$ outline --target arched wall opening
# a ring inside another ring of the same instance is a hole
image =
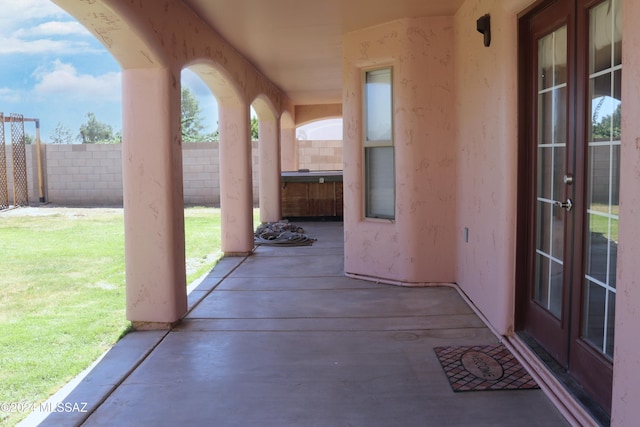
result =
[[[187,307],[185,288],[183,162],[180,114],[181,102],[181,71],[188,67],[199,76],[215,95],[218,105],[222,231],[222,250],[227,255],[244,255],[253,251],[253,219],[252,162],[250,130],[250,104],[261,94],[272,103],[276,116],[289,107],[287,97],[259,72],[212,28],[207,26],[195,13],[181,2],[169,2],[160,9],[154,2],[125,2],[106,0],[79,2],[72,0],[55,0],[93,33],[105,46],[122,66],[123,142],[122,146],[125,217],[127,316],[137,328],[156,329],[169,327],[183,316]],[[295,128],[292,124],[289,139],[295,142]]]
[[[180,106],[179,77],[173,69],[160,41],[146,27],[141,15],[133,12],[128,4],[104,1],[80,2],[69,0],[59,0],[55,2],[73,16],[99,39],[122,67],[122,110],[123,122],[122,165],[125,241],[126,315],[136,329],[168,328],[182,317],[187,308],[184,233],[184,211],[182,187],[182,157],[180,135]]]
[[[254,203],[252,171],[252,147],[250,123],[250,106],[243,99],[241,90],[234,83],[224,68],[212,61],[200,60],[187,65],[209,88],[217,101],[218,114],[220,202],[222,221],[222,250],[226,255],[244,254],[249,253],[253,247],[253,207]]]
[[[337,118],[318,119],[301,125],[296,128],[296,139],[298,166],[299,169],[307,169],[312,171],[329,170],[343,170],[343,122],[341,117]]]

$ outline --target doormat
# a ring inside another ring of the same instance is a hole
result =
[[[492,390],[538,389],[539,387],[535,381],[503,344],[492,345],[451,347],[436,347],[434,350],[449,380],[454,392]]]

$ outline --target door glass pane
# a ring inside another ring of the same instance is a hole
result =
[[[543,145],[552,144],[554,136],[554,104],[553,89],[549,89],[548,91],[540,93],[538,97],[538,144]]]
[[[548,308],[549,288],[547,285],[549,282],[549,258],[539,253],[536,254],[535,280],[534,295],[534,300]]]
[[[537,158],[538,163],[537,172],[537,196],[542,199],[552,199],[552,189],[553,163],[553,147],[539,146],[537,152],[538,153]]]
[[[536,217],[537,225],[537,237],[536,248],[544,253],[549,254],[551,253],[551,241],[550,239],[552,235],[551,230],[551,226],[552,208],[549,203],[539,201],[536,203],[537,219]]]
[[[599,285],[591,281],[587,280],[585,283],[585,294],[583,310],[584,319],[583,322],[583,337],[597,348],[602,349],[604,342],[604,336],[605,320],[607,303],[606,299],[607,293],[605,289]]]
[[[562,27],[540,39],[538,43],[538,60],[537,129],[538,133],[537,142],[536,193],[537,197],[536,234],[536,270],[534,280],[534,300],[557,317],[561,318],[563,275],[565,210],[554,206],[555,201],[564,200],[565,193],[563,179],[566,170],[567,112],[567,44],[566,27]]]
[[[583,338],[605,355],[613,358],[614,315],[615,309],[619,210],[620,165],[621,71],[621,0],[609,0],[601,3],[590,10],[589,59],[590,68],[589,87],[591,130],[588,137],[587,161],[587,219],[585,233],[585,266],[582,334]]]
[[[614,30],[612,16],[612,1],[605,1],[590,10],[590,55],[589,59],[590,69],[590,73],[595,73],[612,67],[612,46]]]
[[[598,349],[609,358],[613,358],[614,333],[615,319],[615,294],[608,291],[599,284],[587,280],[585,283],[585,290],[583,308],[583,338],[593,346]]]
[[[540,39],[538,43],[538,71],[539,78],[538,85],[538,89],[542,90],[558,86],[567,82],[567,56],[566,52],[567,40],[567,33],[566,26],[555,31]]]
[[[607,268],[609,245],[608,233],[609,225],[609,218],[596,211],[588,215],[587,251],[586,262],[586,273],[588,279],[605,284],[607,283]]]
[[[561,318],[562,309],[561,305],[562,301],[563,275],[563,264],[552,260],[550,267],[551,267],[550,274],[550,287],[548,307],[551,312],[558,318]]]
[[[589,139],[591,142],[604,141],[609,141],[612,136],[612,121],[615,109],[619,103],[616,99],[611,97],[612,88],[611,83],[612,73],[595,76],[590,79],[591,119],[591,133]]]

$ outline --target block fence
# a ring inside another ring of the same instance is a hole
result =
[[[122,165],[122,144],[42,144],[42,162],[44,182],[45,200],[54,204],[72,206],[121,206],[123,202]],[[220,198],[219,175],[219,150],[218,141],[207,143],[183,143],[183,184],[185,205],[219,206]],[[299,141],[299,167],[314,170],[342,170],[342,141]],[[27,163],[29,202],[34,205],[39,203],[39,195],[35,145],[27,145]],[[258,144],[256,140],[252,143],[254,204],[257,206],[259,198],[258,187]],[[12,191],[11,150],[7,145],[7,171],[9,184],[10,203],[13,203]]]

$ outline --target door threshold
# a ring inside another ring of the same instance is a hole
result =
[[[570,423],[575,426],[610,426],[610,416],[586,394],[580,385],[568,375],[565,369],[548,355],[526,332],[519,332],[504,339],[507,346],[527,369],[554,404]]]

